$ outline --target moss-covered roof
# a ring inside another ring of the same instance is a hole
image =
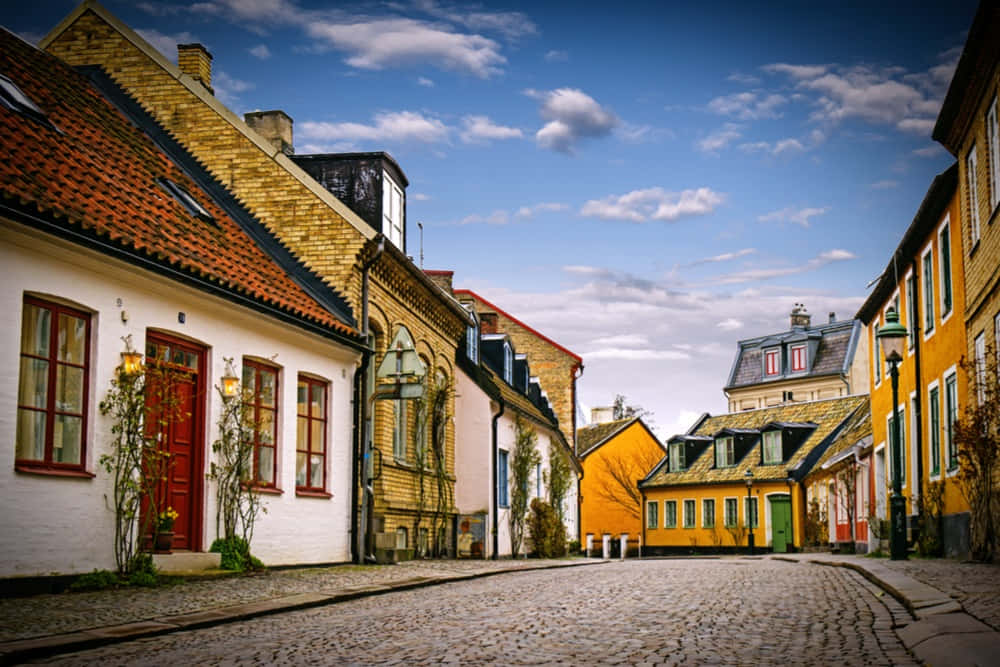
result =
[[[759,429],[773,422],[811,422],[817,426],[788,459],[779,464],[761,465],[761,440],[759,436],[744,457],[732,467],[716,468],[714,462],[714,447],[710,446],[684,470],[669,472],[667,456],[639,486],[645,487],[742,482],[748,469],[752,470],[755,481],[784,481],[793,470],[795,479],[800,480],[813,468],[826,449],[844,433],[844,429],[859,412],[869,413],[868,396],[853,396],[794,404],[707,417],[698,426],[692,435],[711,436],[725,429]]]
[[[836,439],[822,454],[811,472],[816,472],[826,463],[846,450],[863,441],[867,438],[870,446],[872,431],[870,410],[857,411],[848,421]]]
[[[623,430],[639,418],[634,417],[587,425],[577,429],[577,445],[578,455],[582,458],[592,449],[601,444],[617,433]]]

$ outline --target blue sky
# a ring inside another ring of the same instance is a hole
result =
[[[950,166],[952,158],[929,137],[977,3],[913,3],[587,2],[567,3],[311,2],[296,0],[209,0],[171,3],[106,1],[105,6],[174,60],[177,42],[202,42],[213,53],[215,94],[236,112],[281,108],[294,119],[296,153],[385,149],[397,158],[408,177],[408,253],[419,257],[418,220],[424,224],[424,267],[455,270],[455,285],[475,290],[585,358],[579,398],[587,406],[609,404],[617,392],[653,411],[656,430],[664,437],[685,429],[702,411],[725,412],[723,389],[739,340],[787,328],[791,306],[802,301],[817,320],[852,317],[914,214],[933,176]],[[46,34],[76,3],[39,0],[26,7],[3,6],[0,23],[31,40]]]

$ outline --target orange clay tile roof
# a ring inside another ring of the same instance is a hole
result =
[[[862,395],[800,403],[720,415],[703,419],[692,435],[711,437],[724,429],[759,429],[772,422],[810,422],[818,425],[791,455],[790,459],[779,464],[761,465],[761,438],[757,437],[756,441],[745,456],[732,467],[716,468],[714,462],[714,448],[710,443],[701,454],[683,470],[671,472],[667,470],[667,456],[640,485],[644,487],[740,482],[744,480],[746,471],[752,469],[755,480],[785,480],[792,469],[796,480],[800,480],[813,469],[828,447],[837,445],[837,441],[847,432],[864,413],[869,412],[868,395]]]
[[[212,179],[215,196],[206,192],[204,183],[211,179],[187,153],[188,169],[178,166],[177,151],[184,152],[176,143],[152,140],[162,128],[149,128],[119,109],[84,75],[0,28],[0,73],[9,78],[43,111],[51,126],[0,104],[0,143],[5,149],[0,165],[0,207],[11,217],[120,256],[243,303],[326,334],[351,340],[358,336],[348,307],[334,308],[343,299],[296,259]],[[194,216],[157,182],[164,177],[180,185],[215,219],[209,223]],[[246,220],[258,227],[247,231]],[[197,182],[188,173],[204,179]]]

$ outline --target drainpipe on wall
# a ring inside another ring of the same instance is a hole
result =
[[[357,440],[354,461],[354,479],[351,487],[356,487],[362,474],[366,475],[362,492],[364,496],[362,502],[358,504],[356,494],[352,498],[354,517],[352,524],[355,528],[355,538],[352,550],[355,562],[360,564],[365,562],[367,547],[371,543],[373,528],[373,492],[371,480],[367,478],[368,468],[367,463],[371,457],[372,445],[372,435],[368,425],[368,396],[371,390],[368,386],[367,370],[370,356],[374,352],[370,334],[368,313],[369,297],[369,270],[382,255],[385,248],[385,238],[380,234],[377,248],[374,255],[362,265],[362,290],[361,299],[362,315],[361,319],[362,333],[368,343],[368,349],[365,353],[361,368],[357,371],[355,384],[358,388],[356,392],[357,407],[355,413],[359,421],[355,426],[355,433]],[[362,462],[366,464],[362,469]]]
[[[923,459],[922,454],[923,450],[922,425],[922,403],[921,348],[921,337],[919,329],[920,315],[919,311],[915,319],[918,325],[917,330],[914,334],[914,379],[916,403],[913,407],[915,426],[914,438],[916,443],[917,473],[915,482],[917,498],[922,498],[923,490]],[[915,257],[911,262],[911,268],[914,278],[915,290],[915,300],[920,301],[916,294],[919,294],[920,285],[917,270],[917,263]],[[918,528],[921,532],[924,527],[918,523]]]
[[[576,381],[583,375],[583,364],[578,364],[571,373],[573,381],[572,384],[572,429],[573,441],[572,450],[573,456],[578,457],[577,439],[576,400]],[[577,487],[577,498],[576,519],[577,541],[582,543],[584,536],[582,532],[582,500],[580,492],[580,484],[584,474],[582,471],[576,481]]]
[[[491,428],[492,450],[492,543],[493,546],[491,558],[497,561],[499,544],[498,533],[498,515],[499,511],[498,496],[498,419],[504,414],[505,408],[505,404],[502,398],[498,398],[499,410],[492,418]]]
[[[361,506],[359,502],[361,463],[364,444],[364,432],[366,400],[364,396],[368,366],[370,362],[371,350],[364,350],[360,364],[354,373],[353,390],[354,410],[352,480],[350,500],[352,517],[351,526],[352,533],[351,548],[352,562],[359,564],[363,562],[363,552],[360,535],[361,525],[359,519],[360,510]]]

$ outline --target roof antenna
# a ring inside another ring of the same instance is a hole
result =
[[[419,257],[420,265],[420,269],[423,270],[424,255],[423,244],[423,227],[422,222],[416,222],[419,229],[420,241],[420,252]]]

